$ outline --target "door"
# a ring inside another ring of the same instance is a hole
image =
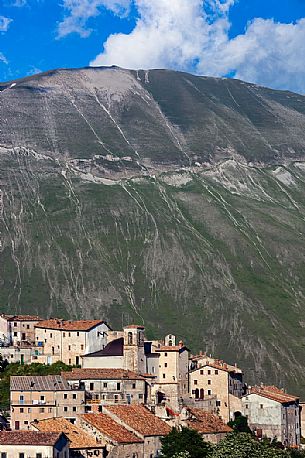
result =
[[[15,421],[15,430],[19,430],[20,428],[20,421]]]
[[[24,363],[24,354],[21,354],[20,357],[20,361],[23,366]]]
[[[26,340],[26,334],[24,333],[22,333],[21,340],[24,341]]]
[[[79,363],[79,356],[76,356],[76,364],[78,367]]]

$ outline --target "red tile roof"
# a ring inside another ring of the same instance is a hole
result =
[[[211,413],[202,410],[197,408],[188,409],[190,416],[190,418],[187,423],[189,428],[194,429],[200,433],[204,434],[223,433],[228,433],[232,431],[232,428],[231,428],[223,422],[221,418]]]
[[[101,413],[95,414],[89,413],[91,414],[86,414],[80,415],[80,418],[95,428],[112,441],[120,444],[135,443],[142,443],[143,441],[134,434],[127,430],[124,426],[120,425],[107,415]]]
[[[99,320],[87,320],[69,321],[57,319],[48,319],[50,320],[45,320],[38,323],[34,328],[43,328],[56,330],[71,331],[88,331],[95,327],[104,323],[107,324],[105,321]]]
[[[149,411],[147,408],[141,405],[115,405],[111,406],[104,407],[104,411],[114,415],[120,420],[125,423],[129,427],[143,436],[162,436],[166,435],[171,431],[171,427],[162,420]]]
[[[73,424],[68,420],[64,418],[54,418],[50,419],[46,419],[31,423],[38,431],[47,432],[63,432],[68,438],[70,442],[70,448],[74,449],[103,448],[103,444],[97,442],[96,438],[90,435],[78,426]]]
[[[26,315],[5,315],[3,314],[0,316],[8,321],[42,321],[43,319],[38,316]]]
[[[120,380],[124,379],[129,380],[144,380],[144,377],[139,375],[136,373],[128,370],[120,369],[97,368],[97,369],[92,368],[82,369],[77,368],[73,368],[71,372],[62,372],[62,376],[69,380],[107,380],[105,379],[111,380],[115,380],[119,379]]]
[[[295,402],[300,399],[299,398],[299,397],[285,393],[284,390],[274,386],[265,386],[261,385],[263,386],[255,386],[250,389],[249,394],[257,394],[277,402],[284,404],[284,403]]]
[[[29,431],[2,431],[0,434],[0,445],[22,445],[53,446],[57,443],[63,433],[55,432],[51,432]]]

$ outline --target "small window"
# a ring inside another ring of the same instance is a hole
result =
[[[24,413],[24,408],[20,408],[20,413]]]
[[[164,356],[167,357],[169,355],[165,352]]]
[[[208,380],[208,385],[211,385],[211,380]]]
[[[215,370],[215,375],[218,375],[218,370]]]
[[[63,334],[63,337],[65,337],[65,331]]]
[[[263,404],[260,404],[260,409],[263,409],[264,405],[263,407]]]
[[[164,366],[165,366],[165,367],[166,369],[168,365],[167,364],[166,362]]]
[[[63,398],[66,399],[67,399],[68,396],[67,393],[64,393]]]
[[[72,397],[73,399],[77,399],[77,394],[75,393],[73,393]]]
[[[17,323],[15,321],[14,323],[14,327],[17,327]]]
[[[74,411],[72,412],[76,412],[77,409],[76,406],[73,406],[72,410]]]
[[[246,403],[245,408],[248,409],[249,407],[248,403],[247,405]]]
[[[204,375],[204,371],[202,370],[200,370],[200,375]]]
[[[208,390],[208,395],[211,395],[212,394],[211,390]]]
[[[104,388],[107,388],[107,382],[104,382],[103,385]]]
[[[69,365],[71,365],[71,359],[69,359]]]
[[[69,352],[71,349],[71,345],[69,345],[68,348]]]
[[[28,413],[31,413],[32,412],[32,408],[29,407],[28,409]]]
[[[14,337],[17,337],[18,335],[18,333],[16,332],[14,332]]]
[[[167,378],[166,377],[166,374],[163,373],[163,379]]]
[[[6,452],[2,452],[1,454],[1,458],[7,458],[7,453]]]
[[[91,390],[89,391],[93,391],[94,389],[94,383],[91,382],[90,385],[89,389]]]
[[[132,385],[132,389],[136,389],[136,383],[133,383]]]
[[[28,421],[24,421],[24,425],[28,425]]]
[[[81,349],[83,352],[84,349],[84,345],[82,343],[81,345]]]
[[[45,396],[41,395],[43,396],[40,396],[40,400],[43,401],[45,400]]]
[[[50,334],[50,338],[54,337],[53,336],[51,332]]]
[[[211,373],[211,370],[208,370],[208,375],[212,374]]]
[[[194,380],[194,385],[197,385],[198,383],[198,381],[196,380]]]
[[[143,399],[143,394],[139,393],[141,394],[138,395],[139,399]]]
[[[44,413],[45,411],[45,409],[43,407],[39,409],[40,414],[41,413]]]
[[[69,337],[71,337],[71,333],[69,331],[68,336]]]
[[[25,458],[25,454],[23,453],[19,453],[19,458]]]
[[[63,412],[67,412],[68,411],[68,407],[65,406],[63,410],[65,411]]]
[[[36,453],[36,458],[42,458],[42,454],[40,453]]]
[[[77,334],[78,337],[80,335],[78,331]]]
[[[121,388],[121,384],[119,383],[117,383],[117,389],[119,392]]]
[[[52,407],[49,407],[48,409],[48,413],[52,413]]]
[[[221,405],[221,401],[217,400],[216,401],[216,407],[220,407]]]
[[[30,329],[30,325],[25,326],[28,328],[26,329]]]
[[[132,345],[133,341],[133,336],[132,332],[128,332],[128,341],[127,339],[128,345]]]

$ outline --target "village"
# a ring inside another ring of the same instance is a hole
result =
[[[35,363],[50,365],[60,361],[74,368],[59,375],[15,375],[10,377],[10,410],[8,418],[1,417],[0,448],[1,458],[54,457],[58,458],[99,456],[108,457],[153,458],[159,456],[161,447],[161,438],[169,434],[173,427],[183,426],[197,431],[206,441],[216,444],[233,430],[228,423],[240,416],[246,417],[249,427],[258,438],[276,439],[286,447],[301,448],[303,414],[300,398],[286,393],[284,389],[266,385],[248,386],[245,381],[243,372],[236,363],[230,364],[205,353],[193,355],[185,342],[172,335],[165,336],[164,340],[146,340],[144,325],[129,325],[118,331],[114,330],[103,320],[68,321],[54,318],[45,320],[37,316],[0,315],[0,350],[2,361],[24,365]]]

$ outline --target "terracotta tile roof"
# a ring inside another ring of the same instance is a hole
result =
[[[197,408],[189,408],[188,411],[190,415],[190,418],[187,423],[189,428],[194,429],[199,432],[203,434],[222,433],[228,433],[232,431],[232,429],[222,421],[222,419],[215,415]]]
[[[277,402],[284,404],[284,403],[295,402],[300,399],[299,398],[299,397],[285,393],[284,390],[274,386],[254,386],[249,390],[249,394],[257,394]]]
[[[68,438],[70,442],[70,448],[75,449],[98,448],[102,448],[105,446],[99,442],[92,436],[88,434],[82,429],[78,426],[73,424],[65,418],[52,418],[31,423],[38,431],[47,432],[63,432]]]
[[[144,326],[138,325],[127,325],[129,326],[124,326],[124,329],[140,329],[144,330],[145,328]]]
[[[35,325],[36,328],[43,328],[56,330],[71,331],[88,331],[95,327],[104,323],[107,324],[105,321],[99,320],[87,320],[69,321],[57,319],[51,319],[47,320],[44,320]]]
[[[27,431],[2,431],[0,434],[0,445],[21,445],[54,446],[58,441],[63,433],[53,432],[49,432]]]
[[[191,372],[194,372],[201,369],[205,367],[209,367],[224,371],[228,373],[234,372],[237,373],[242,373],[242,371],[238,368],[234,366],[230,365],[226,363],[218,362],[204,362],[203,364],[199,366]]]
[[[5,315],[3,314],[0,316],[8,321],[42,321],[43,319],[38,316],[26,315]]]
[[[142,443],[143,441],[134,434],[127,430],[124,426],[120,425],[107,415],[102,413],[95,414],[89,413],[91,414],[86,414],[80,415],[80,418],[95,428],[112,441],[120,444],[135,443]]]
[[[105,379],[111,380],[115,380],[119,379],[120,380],[124,379],[129,380],[144,380],[144,377],[139,375],[134,372],[128,370],[120,369],[110,369],[106,368],[96,369],[92,368],[84,369],[75,368],[70,372],[62,372],[62,376],[69,380],[107,380]]]
[[[166,435],[171,431],[171,427],[162,420],[149,411],[147,408],[141,405],[114,405],[105,407],[104,408],[105,413],[109,412],[114,415],[123,422],[135,431],[139,433],[144,436],[162,436]]]
[[[13,391],[71,391],[72,389],[67,382],[66,379],[58,375],[38,376],[33,376],[30,375],[26,376],[10,376],[10,389]]]

